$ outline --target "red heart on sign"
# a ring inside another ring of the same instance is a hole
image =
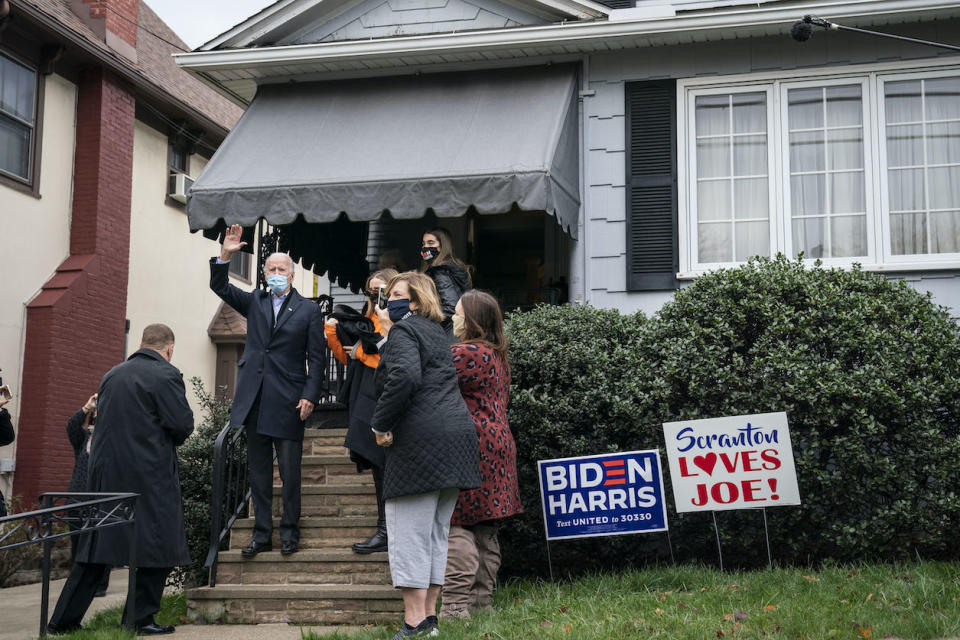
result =
[[[712,452],[703,456],[695,456],[693,459],[694,464],[711,476],[717,461],[717,455]]]

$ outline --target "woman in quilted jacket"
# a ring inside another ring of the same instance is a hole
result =
[[[478,442],[472,419],[458,387],[448,336],[440,324],[443,316],[434,283],[426,274],[407,272],[394,277],[387,285],[388,309],[379,315],[388,339],[380,351],[380,362],[375,375],[377,402],[371,422],[378,444],[385,447],[383,493],[385,501],[389,561],[393,585],[401,590],[404,603],[404,621],[394,638],[437,634],[436,603],[444,581],[450,521],[460,490],[480,487]]]
[[[440,618],[467,618],[473,612],[491,609],[493,592],[501,559],[497,530],[501,519],[522,512],[516,469],[516,447],[507,418],[510,381],[507,341],[504,334],[502,314],[496,299],[488,293],[474,290],[464,293],[457,305],[453,318],[454,334],[461,341],[451,347],[460,389],[473,419],[479,442],[481,488],[461,491],[452,518]]]

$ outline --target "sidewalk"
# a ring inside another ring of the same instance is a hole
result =
[[[41,588],[40,583],[0,590],[0,640],[30,640],[38,637],[40,620]],[[261,640],[266,637],[272,640],[300,640],[302,636],[300,626],[281,624],[239,625],[206,625],[180,624],[173,636],[163,636],[176,640]],[[111,574],[110,585],[107,596],[95,598],[84,620],[86,624],[98,611],[122,605],[125,599],[127,584],[127,570],[115,569]],[[50,583],[49,610],[47,615],[51,615],[66,580],[57,580]],[[360,627],[335,626],[321,627],[303,627],[317,633],[330,633],[338,629],[343,633],[348,633]]]

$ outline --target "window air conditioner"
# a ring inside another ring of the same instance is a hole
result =
[[[182,203],[186,205],[187,199],[187,193],[194,183],[194,179],[185,174],[174,171],[170,173],[168,184],[168,196],[172,199]]]

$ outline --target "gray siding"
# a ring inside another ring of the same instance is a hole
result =
[[[296,40],[296,44],[314,43],[328,41],[355,40],[396,36],[441,33],[466,30],[493,29],[515,26],[541,24],[546,21],[495,0],[368,0],[309,31]]]
[[[812,67],[916,60],[941,55],[940,50],[854,34],[819,32],[806,44],[794,43],[788,36],[627,50],[590,55],[588,85],[596,94],[584,99],[584,169],[586,253],[586,288],[588,301],[595,306],[652,313],[671,297],[671,292],[629,293],[626,288],[625,185],[625,110],[624,83],[630,81],[755,73]],[[917,289],[932,292],[936,302],[952,309],[955,316],[960,314],[960,275],[952,272],[919,272],[905,277]],[[953,43],[960,30],[960,21],[941,21],[886,29],[921,38]]]

